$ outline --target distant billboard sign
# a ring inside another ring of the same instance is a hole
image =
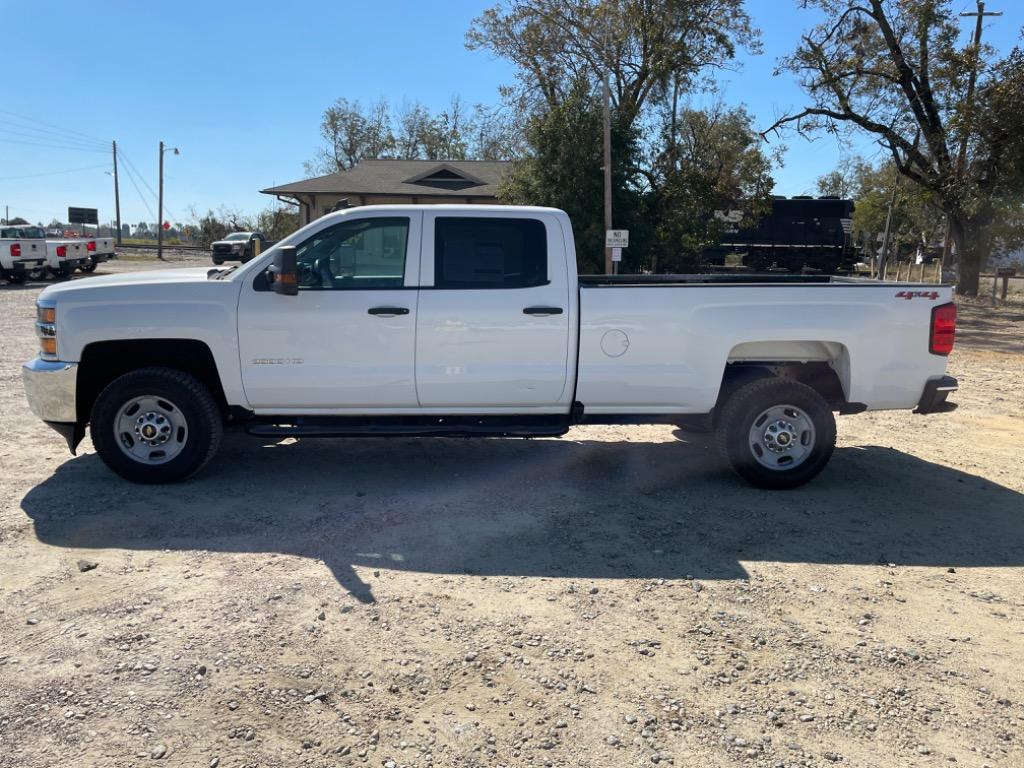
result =
[[[68,207],[68,222],[74,224],[98,224],[98,209],[73,207]]]

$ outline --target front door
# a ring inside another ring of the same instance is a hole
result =
[[[485,210],[479,214],[435,212],[424,213],[424,244],[421,263],[422,282],[416,344],[416,376],[419,401],[424,408],[544,408],[568,403],[572,396],[568,369],[569,351],[570,291],[564,258],[565,247],[557,219],[540,214],[527,218]]]
[[[243,384],[250,406],[265,413],[293,413],[312,410],[341,413],[371,412],[375,409],[415,408],[417,404],[414,365],[420,237],[422,214],[362,213],[330,222],[296,246],[300,288],[297,296],[282,296],[271,291],[264,272],[247,278],[239,301],[238,334]]]

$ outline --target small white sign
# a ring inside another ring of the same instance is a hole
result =
[[[621,248],[628,247],[629,243],[629,230],[606,230],[606,247],[611,248]]]
[[[614,262],[621,262],[622,258],[622,247],[613,247],[612,249],[611,260]]]

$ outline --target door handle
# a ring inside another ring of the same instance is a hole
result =
[[[410,309],[403,307],[390,307],[384,306],[382,307],[373,307],[368,310],[368,314],[378,316],[384,316],[389,317],[409,314]]]
[[[557,315],[563,313],[563,308],[559,307],[548,307],[538,306],[536,307],[527,307],[523,309],[523,313],[528,315],[543,316]]]

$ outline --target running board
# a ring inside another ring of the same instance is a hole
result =
[[[252,422],[246,425],[246,431],[251,435],[270,438],[309,437],[351,438],[356,437],[557,437],[565,434],[570,426],[566,417],[555,415],[509,419],[501,417],[379,417],[375,418],[355,417],[297,417],[287,420]]]

